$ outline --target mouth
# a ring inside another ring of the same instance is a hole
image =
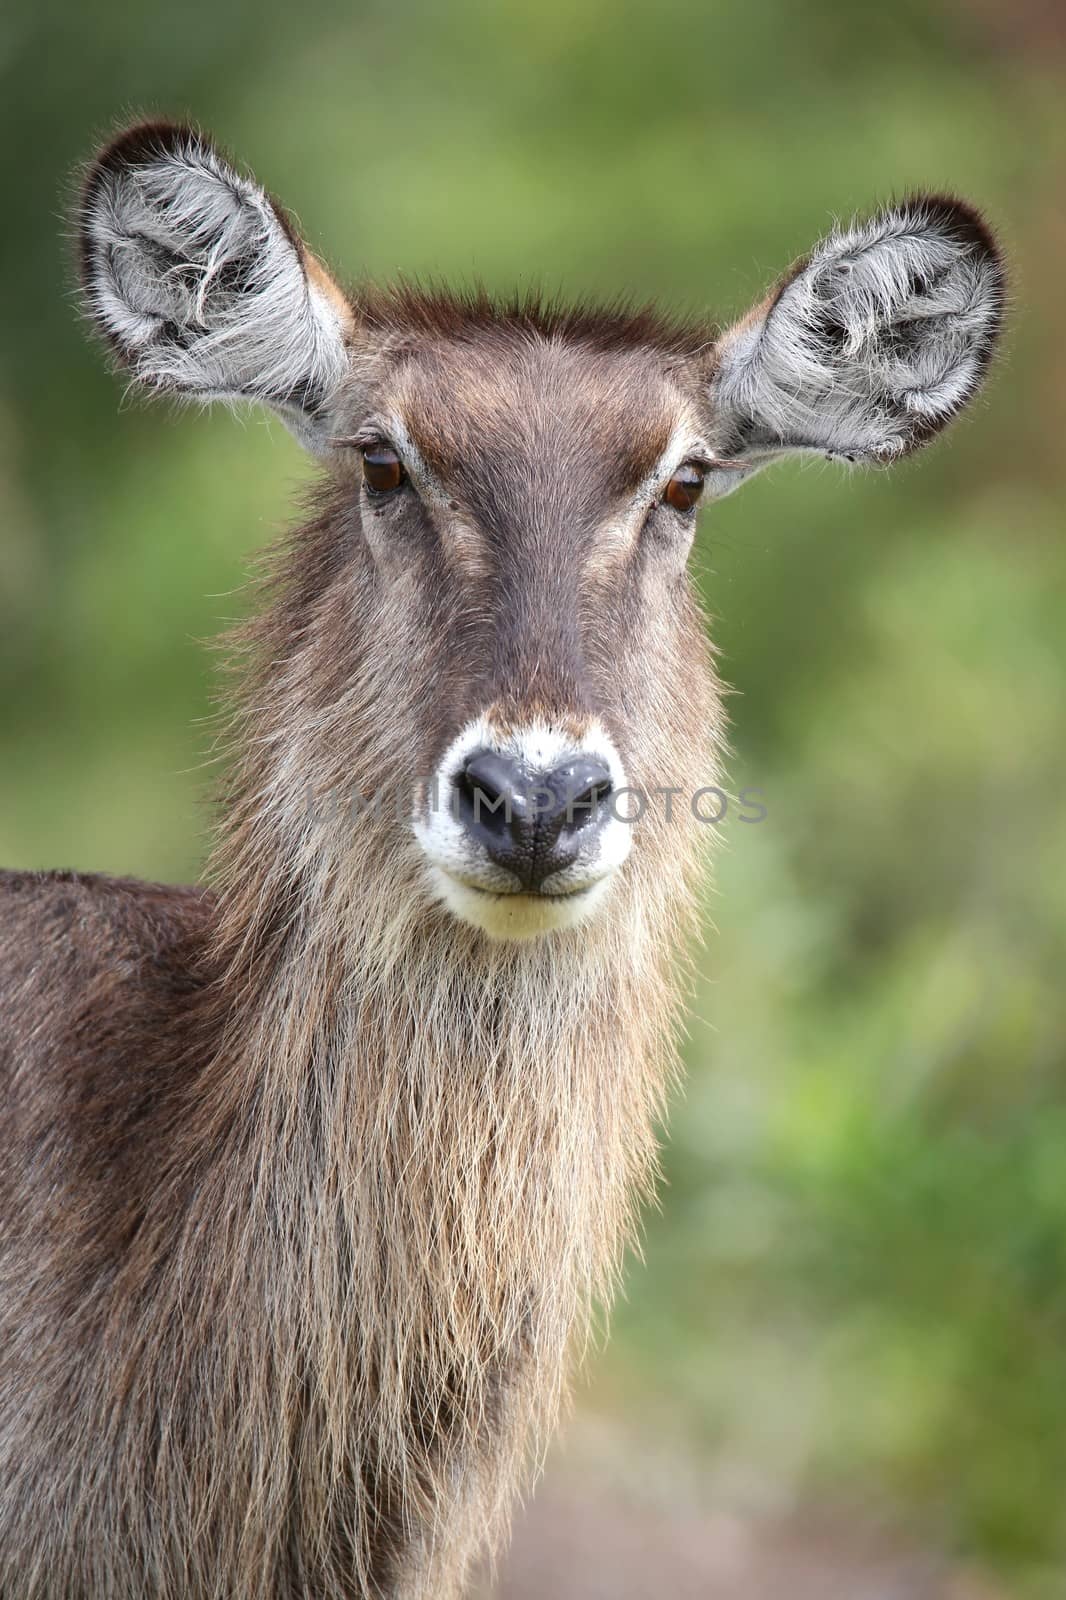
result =
[[[555,891],[487,888],[434,862],[432,872],[437,896],[455,916],[498,941],[525,941],[578,926],[591,917],[616,874],[612,869],[578,885]]]
[[[576,901],[589,894],[612,874],[604,873],[579,885],[558,891],[487,888],[438,865],[437,870],[463,890],[490,900],[509,901],[525,901],[535,904],[555,902]]]

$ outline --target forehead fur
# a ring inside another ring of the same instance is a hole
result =
[[[676,362],[697,357],[714,344],[721,330],[706,320],[673,316],[652,305],[635,305],[625,299],[601,305],[552,299],[535,292],[497,299],[481,288],[468,292],[423,287],[402,281],[392,286],[368,291],[361,299],[359,309],[368,323],[384,334],[417,339],[436,338],[467,341],[491,332],[503,336],[535,336],[605,352],[627,352],[644,348]]]
[[[656,464],[688,407],[681,376],[687,360],[713,346],[713,329],[673,323],[650,310],[567,308],[532,300],[499,304],[488,299],[418,295],[409,290],[392,294],[375,313],[382,318],[388,310],[393,357],[385,387],[387,405],[400,413],[425,459],[446,478],[473,479],[505,459],[525,475],[580,466],[593,494],[622,493],[636,486]]]

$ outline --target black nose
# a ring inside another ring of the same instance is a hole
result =
[[[602,760],[577,755],[548,772],[533,772],[511,757],[492,750],[480,750],[468,758],[456,780],[458,818],[472,839],[482,846],[494,862],[514,874],[525,889],[537,890],[546,878],[572,864],[589,835],[605,821],[612,785],[610,771]]]

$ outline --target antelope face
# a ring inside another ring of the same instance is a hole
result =
[[[361,469],[360,522],[377,567],[414,595],[422,629],[433,639],[430,671],[422,670],[426,771],[417,787],[413,823],[434,892],[461,918],[498,937],[519,938],[573,925],[599,908],[638,838],[646,788],[680,785],[691,761],[677,755],[680,722],[701,708],[686,736],[694,747],[708,746],[704,640],[685,576],[699,493],[710,462],[697,413],[660,352],[608,349],[471,316],[460,337],[423,337],[386,365],[374,408],[352,438]],[[681,718],[668,702],[685,701]]]
[[[720,715],[706,637],[686,571],[698,501],[724,494],[783,453],[886,465],[929,441],[975,393],[989,360],[1003,311],[1003,271],[992,237],[972,209],[948,197],[918,196],[828,237],[732,330],[676,326],[649,313],[590,312],[400,292],[345,294],[306,250],[278,206],[189,128],[133,128],[99,156],[86,185],[79,224],[88,308],[123,364],[146,385],[182,396],[268,403],[334,475],[333,548],[301,580],[305,618],[289,647],[292,684],[316,683],[304,730],[320,766],[348,757],[362,779],[403,781],[415,794],[404,837],[419,856],[423,886],[466,922],[505,940],[552,932],[593,916],[625,874],[661,875],[672,855],[669,802],[649,816],[649,797],[668,795],[684,819],[690,791],[707,778]]]

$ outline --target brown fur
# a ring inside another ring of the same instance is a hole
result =
[[[654,1167],[653,1124],[669,1076],[678,969],[671,963],[691,905],[698,827],[650,813],[608,911],[595,924],[526,945],[495,945],[430,902],[407,821],[389,807],[352,825],[342,806],[307,816],[307,795],[407,786],[429,770],[470,711],[495,703],[500,723],[538,711],[604,717],[637,785],[700,784],[712,773],[718,702],[701,625],[681,569],[640,548],[606,576],[590,572],[595,521],[661,439],[662,422],[685,398],[647,351],[598,352],[501,321],[492,348],[441,338],[383,362],[379,379],[426,445],[435,441],[492,573],[487,581],[443,560],[420,522],[404,529],[402,561],[362,536],[343,464],[317,515],[282,552],[263,614],[237,642],[244,677],[235,724],[236,770],[214,868],[215,896],[70,876],[5,878],[0,963],[5,1001],[2,1214],[15,1220],[2,1255],[0,1390],[18,1399],[3,1419],[6,1491],[0,1518],[0,1591],[5,1599],[457,1595],[476,1553],[498,1540],[512,1495],[547,1434],[591,1301],[608,1293]]]
[[[919,288],[881,285],[883,320],[858,376],[839,361],[831,313],[867,305],[839,285],[825,324],[795,317],[796,369],[777,349],[760,386],[752,342],[626,307],[600,310],[400,288],[342,296],[283,216],[186,128],[135,128],[100,156],[82,195],[83,263],[88,303],[117,356],[150,386],[271,402],[329,463],[314,515],[277,554],[258,618],[234,640],[233,770],[207,892],[60,874],[0,875],[0,1600],[456,1600],[479,1553],[498,1544],[512,1499],[545,1442],[594,1303],[608,1298],[655,1166],[653,1129],[673,1067],[673,1035],[706,829],[685,800],[716,777],[724,724],[711,653],[686,568],[693,521],[663,506],[663,481],[695,449],[734,482],[790,443],[789,397],[831,452],[878,458],[908,443],[873,378],[910,406],[961,362],[956,398],[926,410],[940,427],[980,381],[998,323],[1002,281],[991,244],[967,208],[936,200],[913,224],[958,230],[951,321],[929,335],[947,366],[915,357],[916,326],[890,318]],[[500,736],[540,718],[576,742],[593,727],[612,742],[632,788],[680,790],[680,802],[650,806],[593,920],[525,942],[494,942],[440,904],[412,823],[445,750],[480,717]],[[361,489],[359,442],[401,432],[424,485],[375,504]],[[789,387],[812,362],[829,399],[811,407]],[[344,800],[354,792],[387,800],[353,819]]]

